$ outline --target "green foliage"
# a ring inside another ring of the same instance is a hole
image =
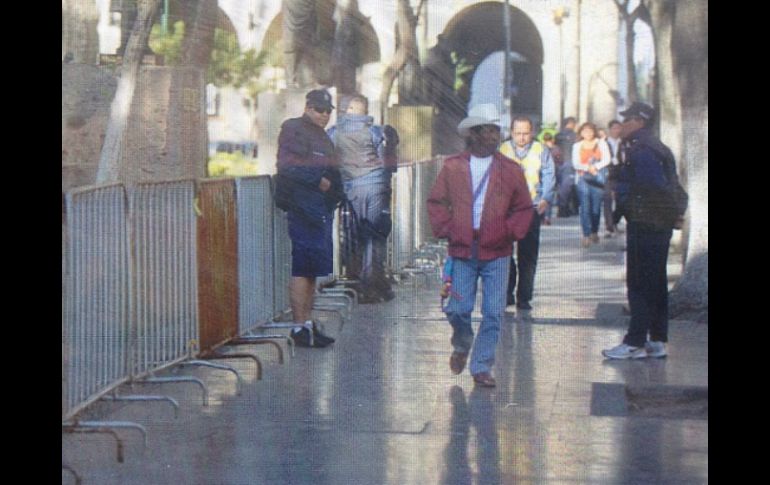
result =
[[[182,44],[185,33],[185,27],[184,22],[180,20],[174,23],[169,29],[165,35],[161,33],[161,24],[156,24],[152,27],[149,39],[149,45],[154,53],[164,56],[164,64],[171,66],[177,65],[181,62]]]
[[[257,159],[246,159],[241,152],[225,153],[220,152],[209,158],[207,166],[209,177],[236,176],[241,176],[260,175]]]
[[[241,54],[236,35],[233,33],[219,29],[215,29],[214,38],[214,44],[208,69],[206,79],[206,83],[211,83],[219,87],[234,85],[238,77],[239,65],[239,61]]]
[[[269,64],[269,55],[267,51],[258,52],[254,49],[250,49],[244,52],[240,51],[236,34],[219,29],[215,29],[214,45],[208,70],[206,82],[214,84],[218,87],[231,86],[238,88],[245,87],[253,99],[257,98],[258,93],[265,89],[266,85],[259,80],[262,68]]]
[[[554,138],[558,132],[557,127],[557,123],[556,122],[552,123],[544,123],[542,126],[540,131],[535,138],[539,142],[543,143],[543,138],[546,133],[550,133]]]
[[[473,70],[475,66],[468,64],[465,58],[460,58],[458,54],[454,51],[450,55],[455,68],[454,89],[456,93],[460,92],[466,82],[465,78],[465,74]]]
[[[239,60],[239,70],[236,82],[234,87],[245,87],[249,93],[250,97],[256,100],[259,92],[263,91],[266,87],[265,83],[260,81],[260,77],[262,68],[267,65],[268,53],[263,50],[258,53],[253,48],[244,53]]]
[[[258,93],[266,89],[266,84],[260,81],[261,70],[268,65],[280,65],[280,59],[277,59],[267,51],[256,52],[253,48],[241,53],[236,34],[220,29],[215,29],[213,46],[210,61],[206,75],[206,83],[212,83],[218,87],[231,86],[237,88],[245,87],[250,96],[256,100]],[[160,23],[153,25],[149,40],[149,44],[154,53],[164,56],[164,64],[170,66],[178,65],[181,61],[182,45],[185,33],[185,24],[181,20],[174,23],[166,34],[162,35]]]

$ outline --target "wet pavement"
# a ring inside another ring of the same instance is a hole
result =
[[[125,443],[125,462],[117,463],[114,439],[103,435],[62,435],[63,459],[88,484],[558,484],[629,484],[708,483],[708,419],[702,412],[648,415],[633,412],[625,388],[676,394],[680,388],[707,390],[708,382],[708,325],[672,320],[668,359],[633,361],[603,361],[600,351],[621,341],[629,318],[622,312],[625,296],[622,238],[606,239],[588,249],[582,249],[576,216],[543,227],[533,310],[528,316],[507,312],[494,370],[499,386],[494,389],[475,388],[467,369],[457,377],[449,371],[450,329],[439,308],[438,281],[404,282],[396,287],[397,299],[381,305],[358,305],[345,325],[328,313],[320,320],[338,342],[326,349],[299,349],[281,365],[270,346],[239,347],[257,354],[265,365],[263,379],[258,382],[254,361],[227,360],[245,378],[241,395],[236,395],[235,375],[224,371],[186,367],[175,372],[199,377],[210,387],[210,405],[203,408],[200,389],[188,384],[140,386],[122,393],[164,394],[178,399],[181,409],[177,419],[168,403],[122,404],[96,403],[85,418],[137,422],[148,429],[148,447],[144,449],[138,432],[118,431]],[[679,255],[671,254],[670,273],[678,274]],[[75,483],[70,474],[62,472],[62,483]]]

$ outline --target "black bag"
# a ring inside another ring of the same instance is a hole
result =
[[[642,189],[632,187],[629,194],[627,216],[630,221],[642,224],[654,230],[664,230],[676,228],[677,222],[686,209],[688,201],[688,195],[677,180],[675,183],[665,188],[648,188]]]
[[[673,155],[663,152],[655,147],[651,147],[659,155],[664,173],[668,183],[664,188],[642,188],[631,185],[628,198],[626,216],[629,221],[642,224],[654,230],[680,229],[678,222],[687,210],[689,198],[688,194],[681,185],[677,176],[673,159]]]
[[[285,175],[279,173],[274,176],[274,192],[273,196],[276,207],[284,211],[289,211],[294,207],[293,192],[295,182]]]

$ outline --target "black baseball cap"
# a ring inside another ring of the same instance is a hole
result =
[[[324,89],[317,89],[309,91],[306,95],[306,105],[313,107],[321,108],[334,109],[335,107],[332,103],[332,97],[328,91]]]
[[[628,109],[619,113],[625,119],[632,117],[639,117],[649,122],[651,120],[655,117],[655,111],[653,107],[645,103],[639,102],[634,102]]]

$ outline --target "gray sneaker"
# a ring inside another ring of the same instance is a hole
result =
[[[610,349],[606,349],[602,351],[603,357],[610,359],[642,359],[648,357],[647,352],[644,347],[635,347],[625,344],[621,344]]]
[[[648,341],[645,345],[645,349],[647,353],[648,357],[657,358],[663,358],[667,356],[666,346],[664,342],[652,341]]]

